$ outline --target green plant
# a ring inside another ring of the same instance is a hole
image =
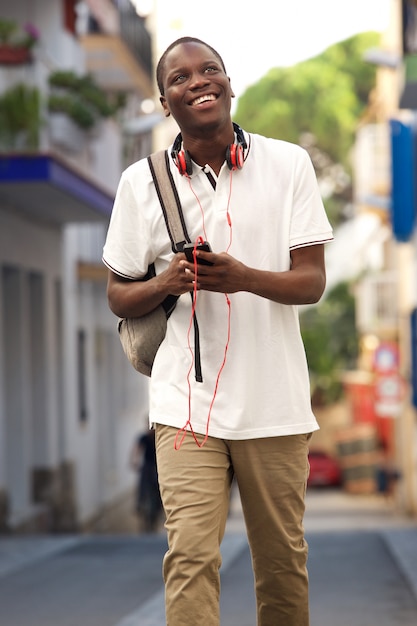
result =
[[[0,42],[4,44],[9,43],[11,39],[13,34],[17,31],[17,23],[12,20],[0,19]]]
[[[107,118],[115,114],[124,104],[123,98],[113,99],[95,83],[94,79],[89,74],[81,76],[72,71],[56,71],[49,76],[49,84],[51,88],[51,93],[48,100],[48,107],[50,111],[66,113],[78,125],[82,128],[88,130],[101,118]]]
[[[49,112],[63,113],[67,115],[81,128],[85,130],[90,130],[94,125],[96,120],[90,109],[77,100],[67,95],[52,94],[49,98],[48,103]]]
[[[18,24],[14,20],[0,19],[0,42],[3,44],[7,44],[14,47],[22,47],[30,49],[35,45],[39,38],[39,33],[36,27],[30,23],[25,24],[23,28],[23,35],[18,35]]]
[[[41,104],[40,94],[38,89],[29,87],[23,84],[18,84],[5,92],[0,98],[0,142],[4,148],[35,149],[38,147],[41,118],[40,114]]]
[[[313,397],[314,401],[326,405],[338,400],[343,392],[341,373],[347,370],[355,368],[358,355],[358,337],[355,322],[355,302],[350,283],[344,281],[334,286],[320,303],[313,307],[309,307],[300,313],[300,322],[311,378]]]
[[[18,44],[26,48],[30,49],[34,47],[38,40],[40,35],[36,27],[32,23],[28,23],[23,26],[24,34],[20,40],[19,38]]]

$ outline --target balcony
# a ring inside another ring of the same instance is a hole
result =
[[[357,327],[360,333],[367,334],[376,334],[384,337],[395,336],[398,330],[398,275],[396,271],[384,271],[379,273],[366,276],[361,280],[357,287],[356,298]]]
[[[151,37],[145,26],[144,21],[136,12],[132,5],[127,3],[117,8],[108,3],[107,16],[112,18],[105,20],[94,14],[95,3],[89,1],[90,15],[84,33],[80,37],[80,41],[86,53],[86,66],[88,71],[93,74],[101,87],[110,91],[137,91],[143,99],[153,97],[153,77]]]
[[[387,124],[378,123],[365,125],[358,130],[353,157],[354,161],[356,205],[362,209],[374,211],[387,223],[389,218],[389,203],[391,175],[390,170],[390,145],[389,128]]]
[[[80,78],[90,74],[106,98],[113,102],[126,102],[124,95],[128,91],[129,103],[153,96],[151,52],[151,39],[141,19],[130,4],[118,2],[118,7],[110,0],[88,0],[78,4],[86,9],[82,29],[75,28],[67,31],[65,35],[71,43],[68,53],[68,69],[54,68],[47,75],[42,55],[34,54],[30,65],[25,58],[11,63],[8,57],[0,65],[0,94],[2,113],[0,128],[0,203],[37,221],[57,225],[73,222],[107,221],[110,215],[118,179],[127,151],[123,145],[125,138],[121,125],[132,111],[126,111],[125,104],[111,120],[101,116],[89,128],[85,124],[85,113],[80,110],[78,96],[76,109],[66,96],[65,85],[58,85],[56,90],[48,82],[52,74],[71,72]],[[39,15],[42,44],[54,56],[55,32],[46,15]],[[130,151],[149,140],[151,133],[148,127],[135,130],[134,136],[128,138]],[[81,41],[84,37],[88,67],[79,68]],[[55,97],[63,102],[59,105],[50,101]]]
[[[109,179],[93,169],[87,145],[92,130],[79,127],[69,115],[73,111],[59,112],[48,110],[45,96],[39,89],[20,82],[0,93],[1,122],[0,129],[0,204],[42,223],[52,224],[56,226],[71,222],[107,221],[110,215],[115,191],[103,187],[100,181]],[[76,108],[78,114],[85,109]],[[92,123],[97,121],[93,116]]]
[[[70,166],[56,155],[35,153],[31,154],[0,155],[0,203],[36,221],[57,226],[67,223],[80,222],[100,222],[108,220],[111,213],[114,195],[100,187],[97,182],[92,180]]]

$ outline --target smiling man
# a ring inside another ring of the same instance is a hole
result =
[[[311,160],[300,146],[248,133],[233,123],[230,113],[233,93],[223,60],[216,50],[196,38],[186,37],[173,42],[161,57],[156,71],[164,115],[174,117],[181,132],[168,149],[170,171],[176,186],[195,254],[189,261],[183,251],[174,254],[146,158],[132,165],[121,176],[102,259],[109,268],[108,295],[110,308],[118,317],[139,317],[156,308],[170,293],[180,297],[168,321],[167,334],[157,353],[150,382],[150,425],[155,428],[159,483],[165,511],[169,547],[163,565],[168,626],[219,626],[220,546],[224,534],[233,476],[238,484],[252,556],[255,581],[258,626],[305,626],[309,625],[307,555],[303,524],[305,491],[308,474],[308,440],[318,426],[311,408],[308,370],[298,322],[297,305],[318,302],[325,287],[324,244],[332,239],[332,230],[324,210]],[[194,313],[198,321],[201,376],[193,376],[197,346],[192,330]],[[155,263],[156,277],[142,282],[150,263]],[[211,251],[196,249],[201,241],[210,243]]]

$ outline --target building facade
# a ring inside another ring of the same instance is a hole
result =
[[[158,116],[143,113],[142,103],[153,98],[152,41],[143,19],[138,16],[129,2],[57,0],[26,0],[16,3],[0,0],[0,109],[0,531],[8,532],[30,529],[49,532],[80,530],[129,490],[134,479],[128,466],[128,454],[134,438],[147,425],[147,379],[138,375],[126,360],[117,337],[117,319],[109,312],[106,296],[106,274],[100,258],[119,176],[126,165],[151,151],[153,126],[158,122]],[[111,110],[87,105],[94,123],[85,123],[86,113],[80,103],[86,76],[93,77],[95,98],[103,98]]]
[[[416,32],[410,32],[411,24],[417,24],[417,3],[413,0],[391,0],[391,13],[389,27],[383,34],[380,49],[368,51],[367,60],[377,65],[377,82],[375,90],[370,99],[368,110],[358,129],[354,155],[354,174],[355,204],[358,215],[372,215],[375,223],[374,231],[365,248],[361,276],[356,282],[357,324],[362,340],[361,360],[356,380],[350,379],[351,389],[362,387],[361,393],[371,401],[373,417],[378,423],[380,431],[385,433],[385,445],[390,461],[399,469],[398,497],[401,508],[413,515],[417,515],[417,338],[416,316],[417,306],[417,245],[416,210],[417,152],[415,114],[417,107],[417,91],[414,87],[415,76],[411,70],[416,64],[417,45],[413,50]],[[359,402],[358,414],[362,410]]]

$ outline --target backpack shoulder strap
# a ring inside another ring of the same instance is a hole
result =
[[[168,151],[162,150],[148,156],[148,162],[151,171],[169,235],[172,243],[172,248],[174,252],[181,252],[185,243],[190,241],[187,231],[180,201],[176,187],[170,169]]]
[[[169,164],[169,156],[167,150],[162,150],[148,156],[148,162],[162,210],[174,253],[182,252],[185,243],[190,243],[191,241],[187,232],[183,213],[177,190],[172,175]],[[193,316],[195,339],[195,377],[197,381],[202,382],[201,359],[199,345],[199,331],[198,324],[195,312],[194,311]],[[179,296],[175,296],[169,295],[162,303],[168,317],[174,309]],[[190,292],[192,299],[194,295]]]

